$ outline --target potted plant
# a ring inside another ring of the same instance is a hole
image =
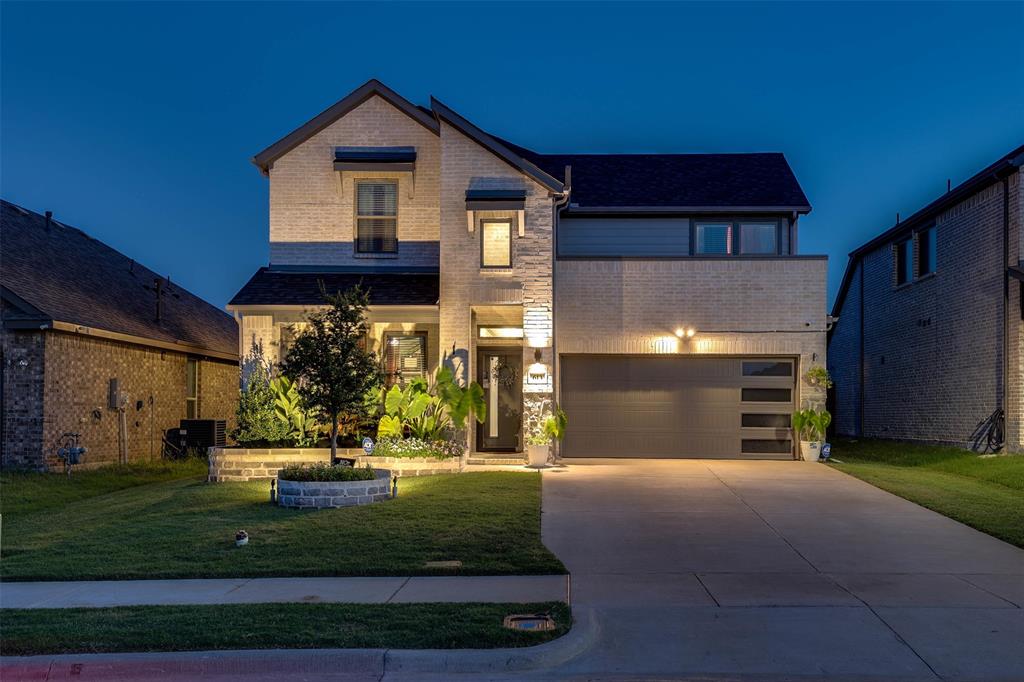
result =
[[[819,458],[821,442],[824,438],[827,429],[831,422],[831,414],[826,410],[809,409],[798,410],[793,413],[792,420],[793,431],[800,443],[800,454],[804,461],[817,462]]]
[[[541,467],[547,463],[550,452],[551,443],[556,440],[561,440],[564,436],[567,420],[566,413],[556,406],[554,412],[541,419],[534,428],[530,430],[526,437],[528,456],[528,465],[532,467]]]

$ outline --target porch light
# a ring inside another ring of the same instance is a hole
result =
[[[689,339],[690,338],[694,337],[696,330],[691,327],[686,330],[686,335]]]

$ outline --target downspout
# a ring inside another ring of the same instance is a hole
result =
[[[1010,288],[1009,263],[1009,178],[1005,176],[1002,180],[1003,198],[1003,298],[1002,333],[1002,368],[1000,406],[1003,414],[1002,445],[1005,451],[1007,442],[1006,431],[1009,416],[1008,412],[1009,404],[1009,350],[1010,346],[1009,329],[1009,294]]]
[[[552,205],[551,275],[552,281],[551,317],[552,379],[552,395],[555,405],[560,404],[560,385],[559,362],[557,350],[556,307],[556,286],[558,227],[560,212],[569,202],[571,190],[571,165],[566,165],[564,175],[564,189]],[[560,457],[560,442],[554,442],[555,458]]]
[[[860,354],[859,371],[859,415],[858,434],[862,439],[864,435],[865,414],[864,416],[865,396],[865,359],[864,336],[865,324],[864,315],[865,311],[864,300],[864,259],[860,258],[858,266],[859,270],[859,347]]]

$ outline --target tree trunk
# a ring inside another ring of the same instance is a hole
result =
[[[339,426],[337,413],[336,415],[332,415],[331,438],[331,465],[335,464],[337,461],[337,439]]]

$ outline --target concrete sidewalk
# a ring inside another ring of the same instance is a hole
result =
[[[241,604],[298,602],[303,603],[432,603],[502,602],[517,603],[567,601],[569,576],[565,575],[536,576],[348,577],[265,578],[42,582],[0,582],[0,608],[57,608],[126,606],[130,605]]]

